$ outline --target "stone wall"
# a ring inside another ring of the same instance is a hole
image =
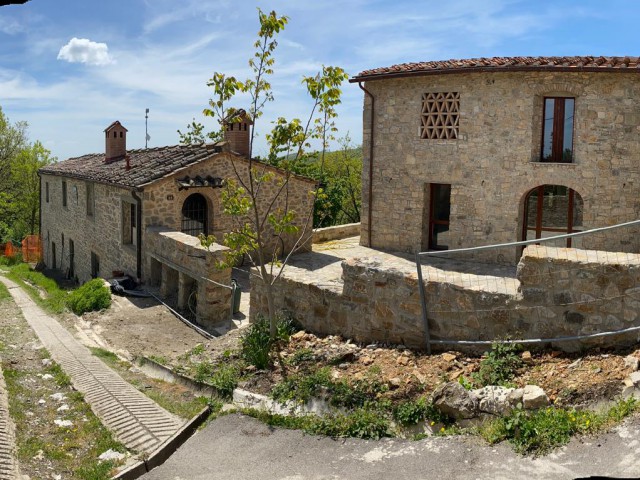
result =
[[[640,172],[636,166],[640,153],[640,105],[635,99],[640,98],[640,75],[621,73],[505,72],[478,72],[373,80],[365,83],[375,98],[372,222],[363,214],[361,241],[363,245],[390,250],[409,251],[426,250],[428,219],[429,183],[451,184],[450,249],[521,240],[525,197],[534,187],[545,184],[566,186],[575,190],[584,201],[583,220],[584,229],[626,222],[640,217]],[[575,96],[574,163],[539,163],[544,96]],[[419,137],[422,96],[426,92],[460,92],[460,125],[458,140],[426,140]],[[637,231],[592,238],[585,248],[640,252]],[[363,213],[368,211],[369,149],[371,138],[371,100],[365,95],[363,122]],[[369,228],[372,235],[372,245],[367,245]],[[517,262],[515,254],[509,261]]]
[[[201,176],[205,177],[209,175],[227,180],[236,178],[235,168],[246,183],[248,179],[248,162],[242,158],[226,153],[222,153],[198,164],[184,169],[166,178],[146,186],[144,192],[143,225],[160,225],[177,230],[181,230],[182,206],[187,197],[195,193],[200,193],[207,199],[209,234],[213,234],[220,243],[223,239],[223,234],[234,228],[237,220],[223,212],[221,201],[222,188],[201,187],[177,191],[176,178]],[[275,210],[287,208],[296,212],[295,224],[299,226],[299,234],[285,237],[285,250],[290,250],[300,235],[304,234],[300,246],[302,251],[310,249],[312,232],[311,227],[313,200],[311,193],[315,188],[315,182],[292,175],[287,188],[281,194],[273,206]],[[265,168],[276,173],[271,181],[261,184],[262,191],[259,196],[262,201],[260,207],[264,212],[280,187],[279,171],[270,167]],[[254,168],[261,172],[264,166],[254,163]]]
[[[87,188],[88,182],[74,178],[42,174],[41,185],[43,259],[47,266],[58,268],[65,272],[72,266],[69,254],[70,239],[74,245],[73,274],[82,284],[92,277],[91,256],[92,251],[99,262],[98,277],[111,278],[113,271],[121,271],[137,278],[137,240],[130,227],[130,206],[138,203],[134,196],[136,190],[94,183],[94,210],[92,215],[88,214],[87,203]],[[194,193],[200,193],[207,198],[210,230],[221,243],[224,234],[234,226],[234,219],[222,212],[221,199],[222,189],[207,187],[179,190],[175,179],[187,176],[211,176],[231,179],[235,178],[234,165],[246,181],[248,172],[248,161],[228,153],[217,154],[212,152],[211,158],[145,186],[137,194],[142,200],[142,220],[137,222],[138,227],[142,226],[142,245],[143,257],[147,249],[146,226],[162,226],[177,231],[181,229],[181,211],[185,198]],[[288,187],[273,205],[273,209],[283,209],[286,205],[297,213],[295,222],[299,228],[299,234],[285,237],[284,248],[289,251],[302,234],[299,247],[302,251],[310,249],[312,232],[311,228],[314,181],[292,175]],[[276,173],[273,179],[262,184],[261,207],[264,212],[280,185],[278,171],[270,167],[265,168]],[[148,263],[143,259],[141,266],[141,280],[146,282]],[[67,206],[62,205],[62,182],[67,184]],[[275,248],[276,241],[267,230],[267,235]],[[56,261],[53,265],[53,243],[55,247]],[[261,169],[260,164],[254,164],[255,168]],[[47,183],[49,191],[47,202]]]
[[[313,229],[312,243],[319,243],[352,237],[361,235],[360,234],[361,223],[353,223],[349,224],[339,225],[328,227]]]
[[[48,267],[55,267],[65,272],[71,267],[70,242],[74,244],[73,265],[73,275],[82,283],[91,279],[91,253],[94,253],[99,261],[99,276],[106,278],[112,277],[112,271],[117,270],[136,276],[136,247],[132,244],[123,244],[122,209],[123,203],[135,203],[130,190],[94,183],[94,215],[87,214],[87,181],[42,174],[41,179],[41,217],[42,221],[41,230],[43,250],[43,260]],[[62,205],[62,181],[67,183],[67,206]],[[53,244],[55,244],[56,261],[53,265]],[[49,187],[49,202],[46,197],[47,183]]]
[[[640,325],[640,255],[611,253],[608,257],[599,252],[531,246],[526,249],[518,268],[517,279],[500,282],[493,277],[477,277],[476,281],[469,283],[470,275],[439,271],[425,275],[425,287],[431,337],[435,339],[458,340],[491,340],[503,338],[550,338],[585,335],[598,332],[613,331]],[[313,271],[307,279],[293,268],[275,284],[277,308],[286,311],[312,332],[340,335],[361,342],[386,342],[420,348],[425,346],[417,275],[414,262],[399,260],[390,266],[388,259],[368,257],[342,261],[342,283],[313,281]],[[638,332],[624,336],[614,336],[578,342],[559,342],[553,347],[573,351],[585,345],[618,345],[639,340]],[[256,283],[252,285],[251,316],[267,312],[264,286]]]
[[[180,232],[172,231],[164,227],[149,227],[146,232],[145,259],[149,285],[160,287],[161,295],[180,309],[186,309],[191,294],[195,292],[196,297],[196,321],[205,328],[217,327],[230,321],[231,293],[230,287],[231,283],[231,268],[220,269],[216,266],[223,258],[223,254],[228,248],[214,243],[208,250],[201,246],[197,238]]]

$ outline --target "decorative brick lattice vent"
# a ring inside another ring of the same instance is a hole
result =
[[[422,96],[422,110],[420,132],[420,137],[424,139],[457,139],[459,126],[459,106],[460,96],[459,92],[440,92],[436,93],[424,93]]]

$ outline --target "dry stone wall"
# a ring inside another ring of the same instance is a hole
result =
[[[613,331],[640,325],[640,255],[612,253],[605,257],[599,252],[532,246],[526,249],[518,268],[517,281],[506,282],[498,289],[493,277],[479,277],[473,288],[468,286],[468,277],[451,272],[439,279],[424,282],[432,339],[463,340],[491,340],[505,338],[551,338],[586,335],[599,332]],[[419,348],[425,347],[417,274],[413,262],[400,259],[392,263],[373,256],[368,258],[354,258],[342,261],[342,282],[324,282],[314,277],[313,271],[304,272],[294,267],[275,284],[277,308],[292,314],[305,328],[318,333],[340,335],[361,342],[385,342]],[[555,348],[573,351],[588,345],[618,345],[640,339],[638,332],[627,335],[553,344]],[[262,284],[252,283],[251,318],[267,312],[265,291]]]

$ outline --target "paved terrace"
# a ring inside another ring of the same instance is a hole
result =
[[[331,241],[313,245],[313,252],[293,256],[283,275],[288,279],[330,290],[341,294],[343,286],[341,261],[348,258],[375,258],[387,269],[394,269],[403,273],[416,274],[415,257],[411,254],[396,252],[384,252],[359,245],[359,237],[351,237],[344,239]],[[484,291],[491,293],[515,295],[519,284],[515,277],[517,267],[495,265],[459,260],[423,257],[423,276],[426,281],[445,282],[467,289]]]

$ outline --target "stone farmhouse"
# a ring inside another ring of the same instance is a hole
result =
[[[364,128],[363,209],[361,244],[375,248],[410,252],[467,247],[537,238],[616,224],[640,218],[640,64],[637,57],[516,57],[420,62],[366,70],[351,79],[365,91],[363,123]],[[614,236],[575,239],[566,246],[619,251],[638,251],[638,234],[630,230]],[[520,252],[514,252],[514,258],[486,260],[516,263]]]
[[[48,267],[59,269],[81,282],[97,277],[107,278],[127,274],[148,285],[160,287],[160,294],[183,309],[192,292],[198,292],[197,321],[205,326],[213,326],[229,319],[230,290],[216,284],[230,285],[230,269],[220,271],[216,266],[226,248],[216,243],[208,250],[199,245],[198,234],[213,234],[221,243],[224,233],[230,231],[236,219],[222,213],[221,194],[226,181],[236,178],[236,172],[246,183],[249,172],[248,155],[251,124],[243,116],[241,121],[228,122],[223,143],[126,150],[127,129],[116,121],[105,129],[105,153],[84,155],[48,166],[40,170],[41,192],[41,229],[44,262]],[[313,199],[309,192],[315,188],[315,182],[302,177],[290,176],[287,195],[279,196],[272,208],[294,208],[299,213],[295,219],[304,235],[298,247],[308,250],[311,239],[309,213],[313,207]],[[261,185],[263,191],[261,208],[265,209],[282,183],[284,172],[253,160],[253,168],[275,172],[273,179]],[[292,249],[297,238],[287,237],[281,246],[286,251]]]

